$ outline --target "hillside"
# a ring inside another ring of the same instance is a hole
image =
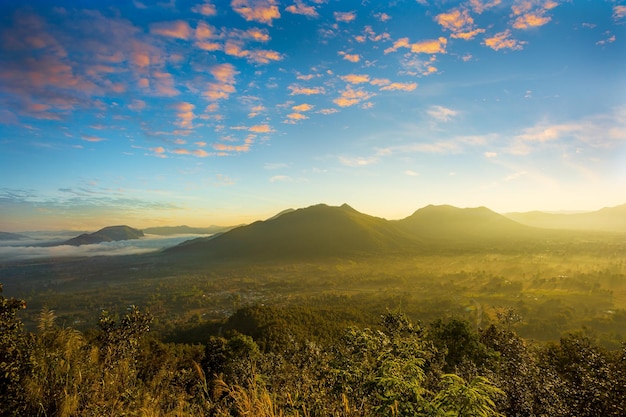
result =
[[[95,244],[105,242],[128,240],[137,239],[144,237],[144,233],[140,230],[135,229],[128,226],[109,226],[90,234],[84,234],[68,240],[60,244],[67,245],[77,246],[89,244]]]
[[[0,241],[7,241],[16,240],[27,239],[28,237],[24,235],[14,233],[4,232],[0,232]]]
[[[394,222],[399,228],[413,235],[432,242],[452,242],[456,243],[477,242],[490,242],[505,240],[516,240],[534,235],[534,230],[528,226],[522,225],[485,207],[471,208],[459,208],[447,205],[429,205],[414,212],[411,216]]]
[[[513,220],[526,225],[537,227],[553,229],[586,230],[608,231],[615,232],[626,232],[626,204],[617,206],[604,208],[597,211],[581,213],[549,213],[538,211],[526,212],[506,213],[505,216]]]
[[[322,204],[287,212],[264,221],[258,221],[250,225],[237,228],[216,237],[191,240],[164,252],[170,255],[201,256],[206,258],[301,259],[358,254],[368,254],[402,252],[417,246],[417,241],[386,220],[361,213],[346,205],[334,207]]]
[[[151,234],[163,236],[168,236],[190,234],[210,234],[221,233],[231,229],[238,226],[218,226],[214,225],[206,227],[192,227],[184,225],[180,226],[171,226],[151,227],[143,229],[144,234]]]

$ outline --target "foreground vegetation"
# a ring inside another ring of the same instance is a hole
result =
[[[25,307],[24,301],[0,296],[0,411],[1,415],[70,416],[134,415],[139,416],[405,416],[624,416],[626,393],[626,349],[605,350],[590,336],[580,332],[566,335],[557,342],[540,345],[525,342],[514,330],[519,317],[511,308],[500,311],[497,324],[478,330],[466,321],[455,318],[437,319],[426,325],[411,322],[403,313],[386,312],[368,326],[349,326],[339,330],[334,317],[326,312],[294,307],[244,307],[221,324],[222,334],[205,333],[204,343],[167,343],[150,332],[151,316],[132,307],[119,319],[103,311],[96,328],[85,332],[56,325],[54,311],[43,309],[39,314],[37,331],[26,332],[16,314]],[[328,330],[308,334],[297,329],[309,329],[314,327]]]

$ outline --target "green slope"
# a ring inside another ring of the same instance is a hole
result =
[[[429,205],[417,211],[407,218],[395,222],[399,228],[415,236],[435,244],[440,243],[447,243],[457,245],[503,242],[513,242],[537,237],[537,230],[518,223],[484,207],[472,208],[459,208],[447,205]]]
[[[520,223],[531,226],[544,228],[557,229],[582,230],[590,230],[620,232],[626,232],[626,204],[614,207],[608,207],[597,211],[582,213],[547,213],[538,211],[518,213],[506,213],[505,216]]]
[[[333,207],[321,204],[305,208],[287,212],[277,217],[240,227],[213,238],[196,239],[166,250],[165,255],[183,255],[191,257],[199,257],[225,259],[304,259],[361,254],[369,254],[401,252],[417,247],[417,241],[386,220],[361,213],[347,205]]]
[[[112,226],[106,227],[96,232],[89,234],[84,234],[68,240],[62,243],[64,245],[68,245],[77,246],[89,244],[95,244],[105,242],[138,239],[144,236],[142,231],[124,225],[122,226]]]

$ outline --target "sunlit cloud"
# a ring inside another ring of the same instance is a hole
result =
[[[186,21],[178,20],[177,21],[165,22],[160,22],[154,23],[150,25],[150,32],[156,34],[163,36],[187,40],[192,36],[192,31],[189,25]]]
[[[231,5],[232,9],[248,21],[255,21],[261,23],[267,24],[271,26],[274,19],[280,18],[281,16],[275,0],[232,0]]]
[[[341,22],[348,23],[356,19],[356,13],[354,12],[334,12],[334,17],[337,22]]]
[[[550,17],[543,16],[539,14],[530,13],[517,17],[513,24],[513,28],[518,29],[526,29],[532,27],[536,27],[544,25],[548,23],[552,19]]]
[[[347,74],[349,75],[339,77],[344,81],[353,84],[369,83],[370,79],[369,75],[363,74]]]
[[[287,7],[285,10],[290,13],[295,14],[303,15],[311,17],[318,17],[319,15],[314,6],[306,6],[303,2],[299,0],[295,0],[295,3]]]
[[[392,17],[386,13],[382,12],[380,13],[376,13],[374,16],[379,20],[382,22],[386,22],[390,20],[391,20]]]
[[[377,163],[379,159],[378,157],[347,157],[341,156],[337,158],[341,164],[350,167],[363,167]]]
[[[225,64],[220,64],[210,67],[209,71],[214,78],[219,82],[215,83],[208,83],[207,89],[204,91],[203,95],[208,99],[213,101],[223,99],[227,99],[231,94],[235,92],[235,76],[237,72],[235,68],[232,64],[227,63]]]
[[[495,152],[487,151],[489,152],[484,152],[484,156],[487,158],[495,158],[499,155]]]
[[[254,137],[247,137],[242,145],[233,145],[222,143],[216,143],[212,145],[216,151],[227,152],[246,152],[250,151],[251,147],[254,142]]]
[[[88,142],[101,142],[107,140],[105,139],[100,137],[89,135],[81,135],[81,139]]]
[[[410,43],[408,38],[402,38],[395,41],[392,47],[385,49],[386,54],[397,51],[400,48],[409,48],[414,53],[437,54],[446,52],[447,39],[444,36],[437,39],[432,39],[411,43]]]
[[[285,175],[276,175],[271,177],[270,176],[269,182],[273,183],[276,182],[291,182],[294,180],[290,177]]]
[[[441,25],[444,28],[452,32],[452,38],[460,38],[466,40],[472,39],[477,35],[484,32],[486,30],[474,28],[474,21],[467,10],[454,9],[446,13],[441,13],[435,17],[435,21]]]
[[[500,4],[502,0],[470,0],[469,2],[470,6],[474,12],[475,12],[482,15],[483,11],[487,10]]]
[[[411,170],[405,170],[404,173],[405,175],[413,177],[416,177],[420,175],[418,172]]]
[[[304,87],[296,85],[291,85],[287,87],[291,91],[290,95],[312,95],[325,94],[325,91],[323,87]]]
[[[201,14],[208,17],[217,15],[217,10],[215,6],[210,2],[205,2],[205,3],[194,6],[191,10],[196,13]]]
[[[255,125],[247,129],[251,132],[260,133],[267,133],[274,132],[274,130],[269,125],[265,124],[261,124],[259,125]]]
[[[418,85],[414,82],[410,83],[405,83],[395,82],[381,87],[380,90],[383,91],[412,91],[416,89]]]
[[[309,111],[313,109],[313,106],[305,103],[300,105],[292,106],[292,109],[297,112],[304,112]]]
[[[499,33],[498,33],[492,37],[484,39],[484,44],[489,47],[497,51],[502,49],[521,50],[526,42],[513,39],[510,38],[512,32],[508,29],[504,31]]]
[[[355,63],[359,62],[361,58],[359,54],[351,54],[341,51],[339,51],[338,54],[342,56],[345,60]]]
[[[173,106],[178,111],[177,116],[178,120],[176,123],[177,126],[184,129],[191,129],[193,126],[193,119],[195,118],[195,114],[193,112],[195,105],[187,102],[180,102]]]
[[[436,106],[431,106],[429,110],[427,110],[427,114],[433,118],[439,121],[445,122],[450,120],[458,114],[458,112],[454,110],[438,105],[434,105]]]
[[[349,84],[345,89],[341,91],[341,96],[333,100],[334,103],[340,107],[349,107],[362,102],[369,99],[376,95],[361,89],[353,89]]]
[[[210,155],[209,153],[202,149],[196,149],[192,151],[192,154],[197,157],[202,158],[208,157]]]
[[[622,18],[626,17],[626,5],[615,5],[613,8],[613,18],[616,20],[622,19]]]
[[[129,105],[128,103],[128,108],[131,110],[136,111],[140,111],[146,108],[146,102],[142,100],[138,99],[133,99]]]
[[[288,118],[292,120],[303,120],[308,119],[308,116],[305,115],[300,113],[290,113],[292,114],[288,114],[287,117]]]

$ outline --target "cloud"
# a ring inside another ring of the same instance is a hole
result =
[[[349,85],[341,92],[341,96],[333,100],[334,103],[341,107],[349,107],[367,100],[375,95],[362,89],[354,89]]]
[[[206,157],[210,155],[209,153],[202,149],[195,149],[197,150],[193,150],[192,153],[194,156],[202,158]]]
[[[545,16],[546,12],[558,6],[557,2],[553,0],[521,0],[514,4],[513,4],[511,8],[513,16],[517,16],[513,24],[513,28],[518,29],[524,29],[542,26],[551,21],[551,17]]]
[[[88,142],[99,142],[107,140],[103,138],[90,135],[81,135],[81,139]]]
[[[265,124],[261,124],[259,125],[255,125],[247,129],[251,132],[258,133],[267,133],[274,132],[274,130],[269,125]]]
[[[450,120],[458,114],[458,112],[454,110],[442,106],[436,105],[435,106],[431,106],[429,110],[427,110],[427,114],[433,118],[439,121],[446,122]]]
[[[205,2],[205,3],[194,6],[191,10],[196,13],[201,14],[208,17],[213,16],[215,16],[217,13],[216,7],[210,2]]]
[[[382,22],[388,22],[386,21],[391,20],[392,17],[386,13],[382,12],[383,13],[377,13],[373,16]]]
[[[189,25],[186,21],[178,20],[177,21],[165,22],[160,22],[154,23],[150,25],[150,32],[158,35],[180,39],[188,40],[192,35],[192,31]]]
[[[344,81],[353,84],[369,83],[370,79],[369,75],[363,74],[347,74],[349,75],[339,77]]]
[[[19,242],[20,246],[12,246],[0,245],[0,260],[6,261],[10,260],[14,261],[18,260],[73,257],[113,256],[130,255],[135,255],[159,251],[166,248],[175,246],[187,240],[208,235],[184,235],[186,236],[166,237],[158,237],[148,236],[143,238],[131,240],[108,242],[77,246],[63,245],[47,247],[35,246],[27,246]],[[33,240],[32,245],[40,244],[46,242],[34,242]],[[60,236],[61,239],[67,239],[67,236]]]
[[[499,33],[498,33],[492,37],[484,39],[484,45],[489,47],[496,51],[503,49],[519,50],[523,49],[523,45],[527,43],[524,41],[520,41],[510,38],[512,32],[508,29],[504,31]]]
[[[626,5],[615,5],[613,8],[613,18],[616,20],[622,19],[622,18],[626,17]]]
[[[495,158],[499,155],[495,152],[490,152],[484,152],[484,156],[487,158]]]
[[[325,91],[323,87],[302,87],[298,85],[291,85],[287,87],[291,91],[290,95],[310,95],[325,94]]]
[[[369,158],[361,157],[346,157],[340,156],[338,159],[341,164],[346,166],[353,167],[362,167],[374,164],[378,162],[379,158],[377,157],[367,157]]]
[[[415,177],[420,175],[419,173],[412,170],[405,170],[404,173],[405,175]]]
[[[235,90],[235,76],[237,72],[234,66],[229,63],[215,65],[209,68],[209,73],[216,79],[217,83],[208,83],[207,89],[204,91],[203,95],[208,99],[214,101],[222,99],[227,99]]]
[[[338,54],[342,56],[345,60],[355,63],[359,62],[361,58],[360,55],[356,54],[349,54],[345,52],[341,51],[339,51]]]
[[[305,115],[300,113],[291,113],[287,115],[287,119],[288,118],[292,120],[303,120],[308,119],[308,116]]]
[[[380,90],[383,91],[412,91],[416,89],[418,85],[414,82],[410,83],[405,83],[395,82],[381,87]]]
[[[222,143],[216,143],[212,145],[215,150],[222,152],[248,152],[251,148],[251,147],[254,142],[254,136],[250,136],[244,140],[244,144],[240,145],[230,145]]]
[[[142,100],[138,99],[133,99],[131,102],[127,107],[131,110],[135,111],[139,111],[143,110],[146,106],[146,102]]]
[[[484,32],[484,29],[478,29],[474,28],[474,21],[467,10],[454,9],[446,13],[441,13],[435,17],[435,21],[444,28],[452,32],[452,38],[460,38],[466,40],[472,39],[478,34]]]
[[[301,0],[295,0],[295,4],[288,6],[285,10],[290,13],[295,14],[303,15],[311,17],[318,17],[319,15],[316,10],[314,6],[309,6],[305,5]]]
[[[529,13],[518,17],[513,24],[513,28],[518,29],[526,29],[532,27],[538,27],[547,24],[551,19],[551,17],[542,16],[541,14],[537,13]]]
[[[313,106],[309,104],[302,104],[300,105],[292,106],[292,109],[295,111],[300,112],[304,112],[309,111],[313,109]]]
[[[189,129],[193,128],[193,119],[195,118],[195,114],[193,112],[195,105],[187,102],[181,102],[174,105],[174,108],[178,111],[177,116],[178,120],[176,123],[177,126],[183,129]]]
[[[408,38],[402,38],[395,41],[392,47],[385,49],[384,53],[386,54],[397,51],[400,48],[410,48],[412,53],[424,53],[429,54],[446,53],[447,38],[441,36],[440,38],[421,41],[414,43],[410,43]]]
[[[482,12],[498,5],[501,3],[501,0],[470,0],[469,3],[473,11],[479,14],[482,14]]]
[[[292,182],[293,180],[291,177],[283,175],[278,175],[270,177],[269,181],[273,183],[274,182]]]
[[[334,12],[334,17],[337,22],[341,22],[348,23],[356,19],[356,13],[354,12]]]
[[[274,19],[278,19],[281,16],[275,0],[232,0],[231,5],[232,9],[248,21],[255,21],[261,23],[267,24],[271,26]]]

